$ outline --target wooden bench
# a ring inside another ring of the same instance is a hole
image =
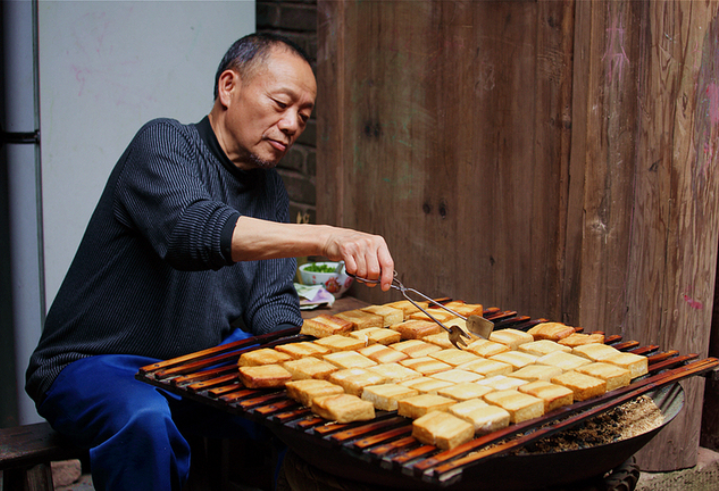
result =
[[[84,458],[86,452],[66,442],[63,437],[53,430],[47,422],[8,428],[0,429],[0,469],[3,475],[3,489],[16,491],[41,491],[54,489],[50,462]]]

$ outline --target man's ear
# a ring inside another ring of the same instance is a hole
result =
[[[239,75],[236,71],[228,69],[221,73],[218,82],[218,99],[222,106],[226,108],[231,104],[232,94],[239,89],[240,83]]]

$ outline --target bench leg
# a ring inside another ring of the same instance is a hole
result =
[[[52,471],[49,463],[43,463],[34,466],[28,469],[7,469],[3,471],[3,490],[32,491],[53,491]]]

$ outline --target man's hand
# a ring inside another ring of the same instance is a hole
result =
[[[392,283],[394,272],[394,263],[386,243],[382,237],[349,229],[320,225],[278,223],[242,216],[237,220],[232,239],[232,257],[234,261],[258,260],[276,258],[321,255],[333,260],[344,260],[347,271],[351,274],[371,280],[378,280],[383,291],[389,290]]]
[[[368,234],[349,229],[335,228],[328,238],[323,255],[332,260],[344,260],[347,272],[361,278],[365,278],[369,280],[378,280],[383,291],[389,290],[393,279],[394,271],[394,263],[384,239],[380,236]]]

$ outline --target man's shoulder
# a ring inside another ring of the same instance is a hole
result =
[[[167,129],[189,134],[196,134],[197,132],[194,124],[184,124],[177,120],[172,118],[155,118],[145,123],[138,132],[138,134],[148,131]]]

